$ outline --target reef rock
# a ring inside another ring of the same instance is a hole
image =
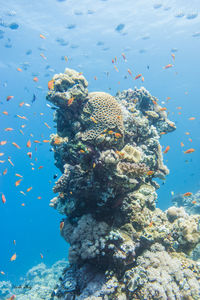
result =
[[[200,270],[198,264],[186,257],[198,243],[200,239],[199,225],[200,218],[196,216],[190,216],[183,211],[172,208],[164,212],[154,206],[157,198],[156,190],[160,186],[154,181],[154,177],[163,178],[170,172],[163,163],[162,149],[159,140],[163,132],[168,133],[175,130],[175,124],[167,119],[167,114],[158,103],[158,99],[154,97],[144,88],[119,92],[115,97],[103,92],[88,93],[86,80],[83,75],[73,70],[66,69],[64,74],[55,75],[53,79],[54,83],[52,89],[48,92],[47,99],[57,107],[54,117],[57,127],[57,133],[51,136],[51,144],[54,150],[55,163],[62,173],[53,190],[57,195],[51,200],[50,205],[66,216],[60,225],[61,235],[70,244],[69,257],[70,266],[65,269],[58,285],[52,294],[52,299],[66,299],[70,300],[95,299],[199,299],[200,289]]]

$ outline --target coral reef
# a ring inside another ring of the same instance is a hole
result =
[[[54,117],[57,127],[57,134],[51,135],[51,144],[54,150],[55,163],[62,173],[53,190],[57,195],[51,200],[50,205],[66,216],[61,223],[60,229],[62,237],[70,244],[69,257],[70,266],[64,270],[60,283],[52,293],[52,299],[65,299],[69,300],[94,299],[199,299],[200,287],[200,265],[187,257],[200,241],[199,223],[200,217],[188,215],[184,210],[173,207],[164,212],[157,208],[155,204],[157,198],[156,189],[160,188],[154,178],[163,178],[170,172],[163,163],[162,149],[159,140],[163,133],[168,133],[175,130],[175,124],[167,119],[167,114],[158,103],[158,99],[154,97],[144,88],[120,92],[114,97],[106,93],[100,92],[88,93],[87,82],[82,74],[70,69],[66,69],[64,74],[55,75],[53,79],[54,84],[47,94],[47,99],[57,107]]]

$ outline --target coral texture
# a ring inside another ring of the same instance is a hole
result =
[[[169,133],[175,130],[175,124],[167,119],[167,115],[158,103],[158,99],[154,97],[144,88],[120,92],[114,97],[106,93],[101,92],[87,93],[87,82],[82,74],[67,68],[64,74],[54,75],[54,88],[47,94],[47,100],[51,101],[57,107],[54,118],[57,126],[57,134],[51,135],[51,144],[54,150],[55,163],[62,173],[53,190],[57,195],[51,200],[50,205],[67,217],[61,222],[60,230],[63,237],[70,245],[69,256],[70,267],[65,269],[59,285],[51,296],[55,299],[122,299],[199,299],[200,287],[199,288],[200,269],[198,264],[190,260],[187,256],[199,242],[200,238],[199,226],[200,216],[190,216],[182,209],[171,208],[164,212],[157,208],[155,204],[157,198],[156,189],[160,188],[154,177],[164,179],[169,172],[163,162],[162,149],[159,140],[162,136],[161,132]]]

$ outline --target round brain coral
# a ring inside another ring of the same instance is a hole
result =
[[[83,110],[84,114],[83,118],[88,124],[88,128],[82,135],[82,139],[86,141],[95,139],[99,135],[107,130],[114,129],[115,133],[119,133],[122,137],[124,133],[124,127],[123,122],[122,111],[120,106],[117,101],[114,97],[107,93],[101,92],[93,92],[88,95],[89,98]]]

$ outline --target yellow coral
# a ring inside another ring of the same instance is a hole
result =
[[[85,106],[83,111],[84,113],[84,119],[89,122],[89,128],[82,135],[82,140],[90,140],[94,139],[103,132],[110,129],[116,129],[116,132],[120,132],[123,136],[124,128],[121,108],[117,101],[114,97],[107,93],[101,92],[93,92],[88,95],[89,99]]]

